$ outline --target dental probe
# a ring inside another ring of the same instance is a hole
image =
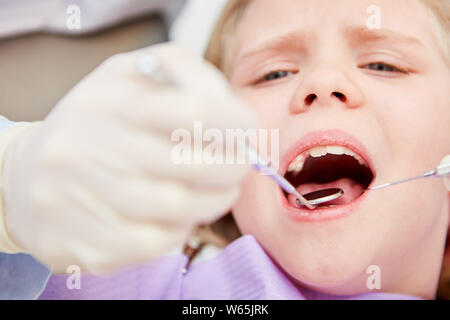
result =
[[[248,155],[250,163],[257,170],[267,175],[275,181],[282,189],[288,193],[296,196],[299,201],[309,209],[315,209],[315,206],[311,205],[296,189],[292,184],[287,181],[284,177],[277,173],[277,171],[271,167],[268,161],[254,149],[247,145],[244,151]]]
[[[392,182],[383,184],[370,188],[366,189],[369,190],[376,190],[403,183],[419,179],[428,178],[435,178],[444,177],[450,175],[450,155],[445,157],[439,166],[438,166],[434,169],[424,173],[424,174],[417,176]]]

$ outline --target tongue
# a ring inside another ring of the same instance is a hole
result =
[[[340,205],[344,204],[349,203],[358,198],[363,192],[363,186],[360,184],[349,178],[341,178],[332,182],[322,184],[314,183],[308,183],[300,185],[296,188],[298,192],[302,195],[319,190],[331,188],[339,188],[343,190],[344,194],[339,198],[335,200],[324,203],[322,206],[335,205]],[[290,204],[297,207],[296,203],[296,199],[295,195],[289,194],[288,196],[288,200]]]

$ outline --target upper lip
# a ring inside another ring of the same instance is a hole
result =
[[[317,131],[311,132],[305,135],[293,144],[284,155],[280,164],[280,169],[283,176],[285,174],[289,165],[297,156],[305,151],[318,146],[340,145],[346,147],[360,156],[366,163],[372,172],[375,179],[375,172],[372,160],[365,146],[356,138],[350,134],[340,129],[331,129],[333,130]]]

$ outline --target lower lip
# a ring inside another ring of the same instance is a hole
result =
[[[279,197],[281,205],[286,213],[288,217],[298,222],[311,222],[328,221],[345,217],[355,212],[359,208],[361,204],[368,195],[368,191],[366,191],[360,196],[356,199],[349,203],[344,205],[339,205],[335,207],[329,208],[321,208],[319,207],[313,210],[307,209],[296,208],[289,204],[287,198],[281,188],[279,188]]]

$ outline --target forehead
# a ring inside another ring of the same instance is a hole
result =
[[[374,12],[370,9],[379,8],[380,28],[417,38],[426,46],[436,46],[439,29],[437,20],[433,18],[425,5],[419,0],[283,0],[253,0],[242,17],[235,39],[235,54],[239,55],[240,52],[257,48],[271,39],[275,39],[280,36],[299,29],[307,35],[318,37],[334,36],[339,32],[344,32],[346,28],[355,26],[366,27],[368,22],[374,18]]]

